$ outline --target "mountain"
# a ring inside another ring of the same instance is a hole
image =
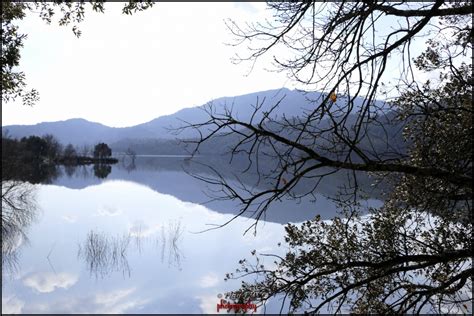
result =
[[[99,123],[92,122],[82,119],[72,119],[55,122],[46,122],[33,125],[18,125],[2,126],[2,133],[7,129],[10,136],[17,138],[33,135],[41,136],[47,134],[52,134],[58,138],[61,143],[66,144],[71,143],[77,146],[94,144],[98,142],[105,142],[111,144],[116,144],[115,149],[122,149],[131,143],[142,142],[148,143],[159,140],[156,145],[160,147],[163,142],[171,146],[175,138],[190,138],[198,136],[197,132],[191,129],[184,130],[177,135],[172,129],[184,126],[184,122],[193,123],[204,122],[210,119],[204,110],[211,103],[216,113],[221,114],[227,109],[231,109],[234,116],[241,120],[247,121],[251,119],[256,104],[262,104],[260,111],[254,116],[254,121],[259,120],[264,112],[268,112],[273,105],[280,101],[279,107],[271,113],[275,116],[295,117],[314,107],[312,101],[322,97],[323,93],[315,92],[305,92],[283,88],[281,89],[271,90],[231,97],[223,97],[214,100],[205,105],[183,109],[171,115],[162,116],[145,123],[130,127],[118,128],[109,127]],[[363,101],[359,98],[356,102],[356,108]]]
[[[295,116],[311,106],[310,101],[305,98],[316,99],[322,95],[317,92],[306,93],[300,91],[283,88],[281,89],[271,90],[230,97],[224,97],[213,100],[206,104],[198,107],[188,108],[183,109],[171,115],[159,117],[151,121],[137,126],[152,131],[158,131],[167,132],[163,127],[178,127],[183,125],[182,120],[191,123],[206,122],[209,118],[204,109],[206,105],[211,104],[215,109],[217,113],[223,113],[225,108],[232,109],[233,116],[241,120],[247,121],[250,120],[254,110],[253,106],[258,102],[263,104],[262,108],[254,119],[261,119],[263,111],[268,111],[277,102],[283,98],[279,106],[274,112],[275,115],[282,115]],[[189,138],[197,135],[189,131],[185,131],[179,135],[182,138]]]
[[[18,125],[2,126],[2,133],[8,130],[8,133],[11,137],[18,138],[26,137],[32,135],[36,135],[41,136],[47,134],[52,134],[56,136],[62,144],[70,143],[75,144],[80,144],[84,143],[84,140],[91,139],[108,139],[115,133],[115,129],[99,123],[90,122],[84,119],[69,119],[69,120],[53,122],[45,122],[33,125]]]
[[[11,125],[2,127],[2,133],[8,131],[9,136],[16,138],[20,138],[35,135],[41,136],[47,134],[53,134],[61,143],[66,144],[70,143],[78,146],[86,144],[89,145],[101,142],[109,143],[125,137],[142,137],[147,135],[148,131],[144,130],[140,127],[118,128],[111,127],[98,123],[88,121],[84,119],[75,118],[63,121],[49,122],[44,122],[33,125]]]

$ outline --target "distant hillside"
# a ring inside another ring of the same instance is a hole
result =
[[[33,135],[53,134],[64,144],[71,143],[78,146],[85,144],[89,145],[99,142],[111,143],[114,150],[125,148],[130,144],[136,143],[146,144],[146,148],[152,143],[164,150],[163,146],[172,146],[166,151],[175,150],[170,148],[176,145],[174,139],[179,138],[183,139],[196,137],[197,133],[191,129],[183,131],[178,136],[170,130],[184,125],[183,121],[191,123],[205,122],[208,118],[202,106],[183,109],[171,115],[159,117],[148,122],[131,127],[119,128],[114,128],[82,119],[70,119],[65,121],[40,123],[35,125],[12,125],[2,127],[2,133],[6,128],[11,136],[17,138]],[[296,90],[282,89],[258,92],[239,96],[221,98],[211,101],[217,113],[223,113],[225,109],[232,109],[234,115],[238,118],[245,121],[250,120],[256,103],[264,102],[262,109],[253,119],[257,120],[261,118],[262,112],[267,111],[277,102],[282,99],[278,108],[274,110],[273,115],[291,117],[301,115],[304,111],[315,107],[311,101],[320,98],[323,94],[316,92],[305,93]],[[356,107],[361,103],[362,99],[356,101]],[[179,145],[176,150],[181,150]]]
[[[87,121],[83,119],[70,119],[70,120],[54,122],[46,122],[33,125],[11,125],[2,127],[2,132],[8,131],[9,135],[15,138],[21,138],[27,136],[34,135],[41,136],[47,134],[53,134],[64,144],[70,143],[77,144],[81,143],[87,139],[101,137],[106,137],[115,131],[114,129],[104,125]]]
[[[379,159],[391,159],[398,155],[397,153],[406,153],[407,146],[409,145],[404,139],[402,133],[404,124],[393,119],[394,113],[386,113],[386,117],[380,119],[382,124],[375,124],[367,128],[365,132],[367,137],[363,137],[357,146],[364,151],[370,156],[372,152],[376,152]],[[132,139],[126,138],[110,144],[114,152],[124,152],[129,148],[137,153],[147,155],[186,155],[191,153],[195,148],[194,139],[160,139],[156,138],[152,139]],[[242,134],[234,133],[223,137],[214,137],[209,139],[200,145],[198,154],[205,155],[219,155],[223,157],[227,154],[231,152],[232,148],[242,140]],[[281,130],[278,124],[266,124],[267,130],[275,130],[278,134],[294,141],[298,134],[293,130]],[[317,146],[323,146],[324,139],[330,139],[329,135],[325,135],[328,137],[320,137],[315,143],[313,139],[300,140],[300,142],[310,147]],[[264,143],[258,148],[262,152],[268,150],[272,152],[271,147]],[[241,145],[240,150],[250,151],[252,143],[246,143],[245,145]],[[324,152],[320,147],[316,150],[328,157],[332,157],[332,152]],[[348,116],[348,122],[353,122],[356,118],[356,114]],[[322,128],[330,123],[326,121],[322,121],[318,126]],[[357,162],[358,157],[354,152],[353,159]]]

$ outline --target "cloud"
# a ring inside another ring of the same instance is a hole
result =
[[[219,299],[217,296],[217,294],[213,295],[214,294],[210,294],[206,295],[202,295],[195,297],[200,301],[199,306],[203,314],[216,314],[217,312],[217,305],[219,301]],[[219,314],[223,313],[227,311],[221,310],[220,309]]]
[[[109,306],[113,305],[122,300],[137,290],[134,288],[128,288],[130,289],[116,290],[111,292],[101,293],[96,294],[94,302],[99,305],[105,306]]]
[[[66,297],[62,297],[57,300],[38,303],[29,305],[25,313],[33,313],[54,314],[58,313],[65,314],[76,313],[105,314],[119,314],[126,313],[132,309],[135,311],[142,309],[149,300],[130,297],[136,292],[136,288],[130,288],[126,289],[119,289],[105,292],[89,293],[83,296]]]
[[[70,223],[75,223],[77,221],[78,217],[75,215],[63,215],[62,218],[66,221]]]
[[[19,299],[14,296],[10,297],[3,297],[2,295],[2,314],[18,314],[22,313],[22,310],[25,304],[24,301],[23,301]]]
[[[24,279],[23,282],[24,285],[33,289],[41,293],[49,293],[54,291],[58,288],[62,288],[66,289],[74,285],[78,280],[78,276],[67,273],[62,272],[62,273],[55,274],[48,272],[44,273],[37,273],[29,276]]]
[[[137,290],[134,288],[130,288],[128,289],[117,290],[105,293],[99,293],[95,295],[95,299],[94,301],[97,306],[95,313],[100,313],[121,314],[132,308],[140,308],[150,300],[134,298],[136,299],[126,299]]]
[[[141,222],[136,222],[130,227],[129,231],[131,236],[136,237],[146,237],[152,235],[159,230],[161,226],[159,225],[150,226]]]
[[[219,278],[216,274],[211,272],[211,273],[208,274],[203,276],[199,279],[199,286],[203,288],[208,288],[216,286],[219,282]]]
[[[95,216],[116,216],[122,213],[123,212],[119,209],[113,206],[109,206],[105,205],[100,207],[99,208]]]

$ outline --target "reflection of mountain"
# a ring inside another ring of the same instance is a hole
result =
[[[74,175],[70,177],[62,176],[52,183],[70,188],[78,189],[110,180],[121,180],[132,181],[146,186],[158,192],[171,195],[183,201],[201,204],[210,201],[208,193],[217,187],[209,187],[204,183],[186,173],[183,169],[192,174],[210,175],[208,169],[183,157],[147,157],[137,156],[134,170],[130,170],[127,165],[118,164],[113,166],[111,172],[104,181],[93,176],[92,166],[81,166]],[[334,216],[336,209],[333,203],[322,195],[335,195],[338,186],[345,182],[345,176],[341,173],[336,173],[326,178],[317,189],[316,202],[312,202],[310,197],[303,199],[297,203],[293,200],[276,201],[267,213],[265,220],[278,223],[297,222],[313,218],[318,212],[324,218],[330,218]],[[218,157],[197,157],[192,161],[204,162],[211,165],[232,181],[232,170],[242,170],[245,166],[245,161],[234,161],[232,169],[228,165],[228,161]],[[221,213],[237,214],[239,206],[236,202],[220,200],[205,204],[208,208]],[[250,186],[258,182],[255,173],[248,172],[238,175],[242,182]],[[370,180],[361,178],[359,182],[368,184]],[[302,183],[300,188],[309,187],[306,183]],[[372,191],[372,197],[377,198],[377,193]],[[246,213],[245,217],[251,217],[252,213]]]

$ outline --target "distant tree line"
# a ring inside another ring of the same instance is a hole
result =
[[[108,145],[104,143],[96,144],[93,150],[86,145],[81,148],[77,148],[71,144],[63,145],[52,135],[34,136],[24,137],[20,139],[11,138],[6,132],[2,136],[2,179],[9,179],[16,173],[22,172],[26,170],[34,170],[37,172],[46,169],[50,166],[61,164],[71,165],[97,163],[104,164],[117,162],[116,158],[112,158],[112,151]]]

